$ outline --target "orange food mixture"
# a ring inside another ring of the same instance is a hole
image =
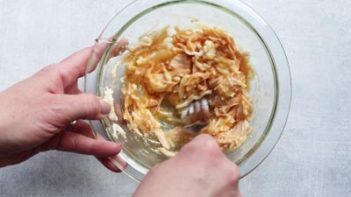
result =
[[[238,49],[233,38],[221,29],[205,27],[198,29],[180,29],[176,27],[174,35],[169,33],[169,27],[142,37],[138,46],[130,50],[124,58],[124,62],[127,66],[122,90],[123,108],[123,117],[127,122],[130,131],[138,133],[145,138],[156,139],[160,143],[159,151],[169,156],[173,155],[185,144],[200,133],[206,133],[214,137],[219,145],[224,150],[235,150],[245,141],[251,130],[249,122],[253,108],[251,99],[248,94],[249,83],[252,73],[247,54]],[[182,111],[205,100],[208,105],[206,109],[183,117]],[[185,126],[196,122],[202,122],[203,128],[198,132],[191,131]]]

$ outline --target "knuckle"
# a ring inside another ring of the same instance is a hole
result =
[[[53,114],[58,115],[65,113],[66,108],[63,102],[58,98],[54,96],[48,96],[44,99],[46,99],[46,103],[48,104],[49,108],[46,109],[49,109]]]
[[[203,165],[210,166],[215,166],[219,164],[222,160],[224,156],[222,152],[218,146],[216,141],[209,135],[205,134],[201,134],[183,148],[177,156],[182,156],[183,158],[201,160],[204,162]]]
[[[236,170],[233,174],[233,178],[232,178],[235,184],[237,184],[240,178],[240,173],[237,171]]]
[[[217,142],[209,135],[205,134],[203,134],[199,136],[198,146],[202,148],[199,150],[201,150],[207,153],[211,154],[215,154],[220,152]]]
[[[89,94],[87,94],[84,99],[86,103],[87,108],[85,109],[88,109],[88,114],[98,114],[100,111],[100,107],[99,100],[96,96]]]
[[[181,152],[191,153],[196,152],[196,155],[210,155],[212,159],[213,158],[217,155],[220,155],[221,152],[216,142],[210,135],[206,134],[202,134],[198,136],[183,148]]]
[[[74,150],[79,149],[80,145],[80,141],[76,138],[71,138],[71,142],[70,140],[71,145],[71,149]]]
[[[231,184],[236,185],[237,185],[240,178],[240,174],[238,166],[232,163],[231,162],[229,169],[228,176],[229,174],[229,180]]]
[[[71,117],[66,116],[68,110],[66,105],[59,99],[55,97],[47,98],[47,103],[48,103],[50,107],[49,108],[49,112],[46,114],[51,114],[50,117],[54,117],[53,119],[57,122],[67,122],[71,121],[68,119]]]
[[[157,176],[160,172],[161,170],[162,172],[162,166],[165,164],[158,164],[156,165],[150,169],[147,175],[149,177],[153,177]]]
[[[54,64],[50,64],[52,65],[49,65],[41,69],[37,74],[38,76],[42,76],[41,77],[46,79],[47,80],[53,81],[55,82],[60,81],[60,73],[58,71],[57,66],[59,65]]]
[[[149,174],[154,174],[159,170],[160,166],[159,163],[158,165],[156,165],[150,169]]]
[[[54,68],[56,65],[57,64],[52,64],[48,65],[41,69],[43,70],[40,71],[47,72],[51,72]]]
[[[40,72],[46,75],[50,75],[51,76],[55,74],[56,74],[55,67],[58,65],[54,64],[50,64],[52,65],[49,65],[43,68],[43,70],[42,68]]]

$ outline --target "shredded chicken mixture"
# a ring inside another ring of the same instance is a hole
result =
[[[223,31],[217,28],[204,27],[197,29],[181,29],[176,27],[172,29],[175,33],[171,33],[168,27],[141,37],[138,46],[130,49],[123,60],[126,65],[126,71],[122,88],[123,118],[128,124],[130,132],[135,132],[145,139],[156,140],[159,144],[158,152],[171,157],[185,144],[201,133],[205,133],[214,137],[221,148],[225,151],[235,150],[245,141],[251,130],[249,122],[253,108],[251,99],[248,94],[249,84],[252,73],[248,60],[247,54],[239,50],[233,38]],[[199,131],[193,131],[189,125],[197,125],[201,125]]]

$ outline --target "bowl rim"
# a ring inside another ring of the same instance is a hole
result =
[[[140,0],[134,0],[116,13],[108,22],[99,35],[97,39],[97,43],[103,39],[104,32],[114,19],[127,10],[136,6],[146,5],[143,10],[128,20],[124,24],[113,37],[112,42],[115,42],[128,26],[144,15],[160,7],[181,3],[198,3],[216,7],[236,17],[243,22],[258,36],[270,58],[274,77],[275,93],[273,108],[265,129],[262,135],[257,141],[238,163],[240,165],[241,178],[245,177],[255,169],[267,158],[274,148],[282,134],[288,118],[291,102],[291,78],[289,65],[287,57],[280,41],[273,29],[251,8],[242,1],[231,2],[227,0],[216,1],[212,0],[150,0],[146,3]],[[140,181],[147,172],[143,173],[136,169],[135,170],[136,162],[123,156],[124,152],[123,149],[121,153],[122,160],[126,160],[129,165],[127,168],[121,169],[124,173],[135,180]],[[103,66],[106,61],[107,55],[111,45],[109,46],[99,64]],[[99,66],[97,78],[97,86],[99,87],[101,73],[102,71],[101,66]],[[91,122],[94,132],[96,127],[97,122]],[[111,141],[112,139],[109,132],[104,130]],[[84,82],[84,86],[86,90],[87,79],[85,76]],[[97,95],[101,95],[100,90],[96,90]],[[100,121],[100,124],[104,125],[104,121]]]

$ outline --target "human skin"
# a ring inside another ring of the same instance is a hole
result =
[[[240,176],[238,167],[224,155],[213,138],[208,135],[202,134],[186,145],[182,149],[175,157],[160,164],[153,168],[146,176],[134,194],[135,197],[153,196],[182,197],[193,197],[197,196],[206,197],[240,197],[241,195],[238,186]]]
[[[66,151],[96,156],[109,170],[118,172],[120,170],[107,158],[118,154],[122,145],[107,141],[102,138],[97,139],[95,138],[89,125],[81,119],[97,120],[104,117],[110,112],[110,106],[99,97],[89,94],[84,93],[78,89],[77,80],[85,74],[88,61],[90,55],[96,60],[100,58],[104,50],[105,45],[97,45],[94,47],[89,47],[81,50],[73,54],[57,64],[53,64],[46,67],[31,77],[20,82],[0,93],[0,167],[18,163],[23,161],[42,151],[54,150]],[[74,121],[76,121],[75,125],[70,124]]]
[[[38,153],[49,150],[67,151],[95,156],[101,163],[114,172],[120,171],[109,158],[114,156],[120,152],[122,145],[107,141],[100,137],[94,135],[89,125],[83,119],[96,120],[104,117],[110,112],[110,106],[97,96],[84,93],[78,89],[77,80],[85,74],[89,56],[93,56],[96,61],[100,58],[105,48],[102,44],[94,47],[89,47],[77,52],[60,62],[46,67],[31,77],[16,84],[0,93],[0,167],[16,164],[24,161]],[[188,144],[174,157],[152,168],[133,195],[137,197],[150,196],[180,196],[185,197],[189,196],[213,197],[241,197],[238,187],[239,169],[235,164],[226,158],[212,137],[202,134],[197,137]],[[115,48],[119,52],[127,42],[122,40]]]

